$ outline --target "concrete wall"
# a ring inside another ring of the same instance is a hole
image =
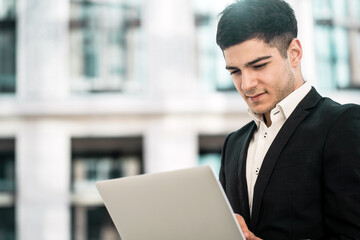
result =
[[[16,204],[17,234],[19,240],[70,240],[70,207],[71,202],[70,183],[70,137],[93,136],[144,136],[144,158],[145,172],[155,172],[194,166],[198,160],[198,135],[203,134],[226,134],[242,126],[249,121],[245,104],[236,93],[221,93],[202,91],[194,66],[196,61],[194,46],[195,33],[193,16],[189,0],[176,0],[172,1],[148,0],[144,6],[144,23],[146,38],[146,84],[141,95],[126,95],[118,94],[74,96],[70,91],[68,67],[69,57],[68,28],[69,2],[61,0],[17,0],[18,10],[18,57],[17,94],[13,96],[0,96],[0,138],[11,137],[16,139],[16,169],[17,181]],[[294,0],[290,2],[295,8],[298,15],[300,27],[300,39],[303,43],[304,53],[303,71],[306,78],[316,86],[312,31],[311,0]],[[356,95],[346,95],[350,101],[359,101]],[[180,26],[176,28],[172,27],[173,23]]]

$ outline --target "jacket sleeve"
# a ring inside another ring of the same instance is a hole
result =
[[[323,169],[323,186],[324,208],[324,219],[326,231],[328,235],[326,239],[360,239],[360,105],[350,105],[337,116],[328,132],[324,148]]]
[[[219,175],[219,179],[222,186],[225,192],[226,192],[226,188],[225,173],[225,151],[228,140],[230,135],[228,135],[224,142],[222,149],[221,159],[221,163]]]

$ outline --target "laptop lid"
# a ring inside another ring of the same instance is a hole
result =
[[[245,239],[237,223],[230,205],[219,182],[210,167],[206,166],[192,168],[152,174],[148,174],[96,182],[96,186],[113,221],[120,235],[123,240],[203,240],[217,240],[221,239],[234,240],[243,240]]]

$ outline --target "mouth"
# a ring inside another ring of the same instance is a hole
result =
[[[254,102],[260,100],[260,98],[266,93],[259,93],[261,94],[249,95],[251,96],[246,96],[247,98]]]

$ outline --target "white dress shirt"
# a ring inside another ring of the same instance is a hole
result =
[[[254,189],[258,174],[259,174],[263,160],[270,146],[283,125],[303,98],[306,96],[311,89],[311,85],[306,82],[304,84],[290,94],[280,102],[276,106],[275,108],[271,110],[270,117],[272,123],[270,127],[267,127],[264,121],[262,114],[257,114],[248,109],[249,114],[253,119],[257,125],[257,129],[254,133],[249,145],[247,157],[246,168],[246,176],[248,191],[250,214],[252,213],[252,209]]]

